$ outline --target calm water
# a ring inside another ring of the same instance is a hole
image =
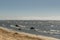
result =
[[[0,26],[4,27],[18,31],[20,31],[30,33],[40,35],[49,36],[53,37],[58,38],[60,39],[60,21],[57,21],[53,20],[55,21],[49,20],[0,20]],[[18,27],[15,26],[18,25]],[[30,28],[34,27],[33,28],[33,29]]]

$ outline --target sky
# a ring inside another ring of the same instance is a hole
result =
[[[21,20],[26,19],[31,19],[34,20],[32,19],[42,20],[40,19],[45,20],[49,20],[47,19],[51,20],[49,19],[54,20],[60,20],[59,17],[60,19],[60,0],[0,0],[0,20],[3,19],[3,20],[6,19],[17,19],[15,20],[19,19],[19,20],[23,19]]]

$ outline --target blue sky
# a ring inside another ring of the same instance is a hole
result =
[[[47,17],[51,16],[49,17],[53,16],[57,17],[55,16],[60,16],[60,0],[0,0],[0,19],[6,19],[7,17],[11,17],[9,18],[13,17],[12,20],[14,17],[18,17],[16,16],[21,17],[21,16],[24,17],[29,17],[27,16],[32,17],[30,16],[36,17],[37,16],[38,17],[43,16],[41,17],[45,17],[49,16]]]

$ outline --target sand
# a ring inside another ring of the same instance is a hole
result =
[[[22,32],[18,32],[10,30],[4,28],[0,28],[0,40],[58,40],[58,39],[50,37],[42,36],[43,35],[38,35],[30,34]]]

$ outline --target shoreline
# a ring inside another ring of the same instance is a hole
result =
[[[18,32],[14,30],[8,29],[7,28],[0,27],[0,30],[1,32],[0,33],[2,32],[5,32],[0,35],[4,35],[7,34],[6,36],[10,37],[11,38],[10,36],[7,35],[15,35],[12,37],[12,39],[9,39],[9,40],[14,40],[13,38],[14,38],[14,36],[18,36],[17,38],[15,38],[17,40],[18,38],[19,40],[25,40],[26,39],[26,40],[30,40],[31,39],[31,40],[35,40],[36,39],[36,40],[60,40],[60,39],[52,38],[52,37],[46,37],[46,36],[42,36],[42,35],[29,34],[29,33],[25,33],[25,32]],[[21,39],[20,37],[22,37]],[[4,34],[4,33],[6,33]],[[3,38],[3,37],[2,37]],[[6,39],[7,39],[7,38]],[[20,39],[19,38],[20,38]],[[24,39],[23,39],[24,38]]]

